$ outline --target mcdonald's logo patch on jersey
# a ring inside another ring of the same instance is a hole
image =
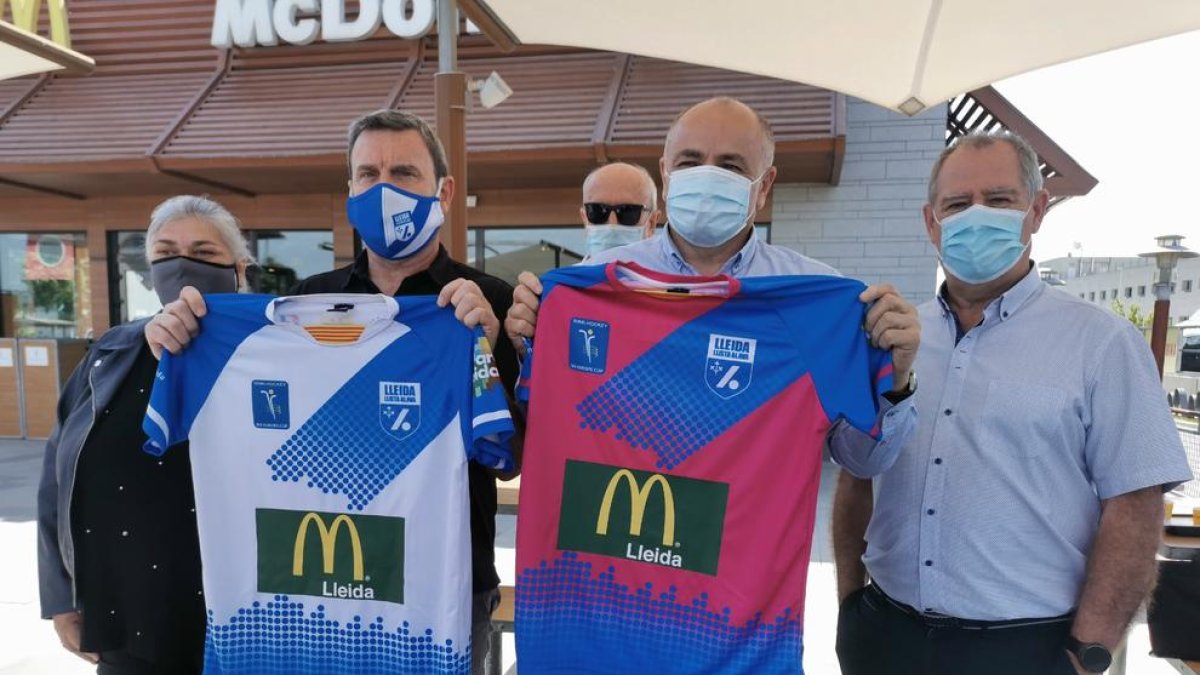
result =
[[[351,598],[403,603],[404,567],[404,518],[271,509],[256,509],[258,553],[258,593],[307,595],[334,598]]]
[[[728,490],[728,484],[568,459],[566,463],[557,545],[560,549],[586,552],[717,575]]]

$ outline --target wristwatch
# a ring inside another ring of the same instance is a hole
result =
[[[1091,673],[1103,673],[1109,668],[1112,662],[1112,654],[1104,645],[1097,643],[1083,643],[1070,634],[1066,644],[1067,650],[1073,654],[1084,669]]]
[[[897,404],[911,396],[916,391],[917,385],[917,381],[915,369],[910,369],[908,379],[904,390],[896,391],[890,391],[883,394],[884,398],[888,400],[893,405]]]

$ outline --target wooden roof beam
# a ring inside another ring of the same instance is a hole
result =
[[[595,152],[597,163],[602,165],[609,161],[606,146],[611,134],[612,128],[623,94],[632,58],[630,54],[616,54],[614,62],[613,73],[606,95],[600,107],[596,122],[591,137],[591,142]]]
[[[414,46],[410,51],[407,64],[385,102],[386,109],[395,109],[411,84],[425,57],[426,47],[426,39],[414,40]]]
[[[39,76],[30,87],[29,89],[16,99],[6,108],[0,111],[0,127],[6,122],[34,96],[44,88],[47,83],[51,80],[52,75],[47,73]]]
[[[212,93],[229,72],[232,64],[232,53],[230,49],[221,49],[216,69],[209,80],[177,115],[156,139],[146,153],[148,157],[154,158],[161,154],[164,149],[195,112]]]
[[[1054,196],[1070,197],[1086,195],[1098,184],[1098,180],[1088,172],[1035,124],[994,88],[989,86],[968,93],[974,98],[1003,126],[1029,142],[1041,159],[1052,167],[1059,175],[1047,179],[1046,184]]]
[[[6,178],[0,177],[0,185],[6,185],[12,187],[75,200],[87,200],[86,196],[81,194],[24,183]]]

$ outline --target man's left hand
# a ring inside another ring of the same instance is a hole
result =
[[[489,342],[494,346],[499,333],[499,322],[494,312],[476,283],[467,279],[460,278],[452,281],[443,287],[437,298],[437,304],[440,308],[451,304],[455,309],[455,317],[470,329],[481,325]]]
[[[907,387],[909,376],[920,343],[920,326],[916,308],[901,296],[891,284],[876,284],[868,287],[859,297],[860,301],[871,305],[866,317],[865,328],[870,336],[872,344],[878,348],[891,351],[894,371],[893,375],[894,391],[902,391]]]

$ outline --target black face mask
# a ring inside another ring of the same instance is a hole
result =
[[[151,280],[155,291],[163,305],[178,299],[181,291],[186,286],[194,286],[201,294],[218,293],[232,293],[237,291],[238,279],[235,264],[224,265],[207,262],[184,256],[175,256],[156,260],[151,263]]]

